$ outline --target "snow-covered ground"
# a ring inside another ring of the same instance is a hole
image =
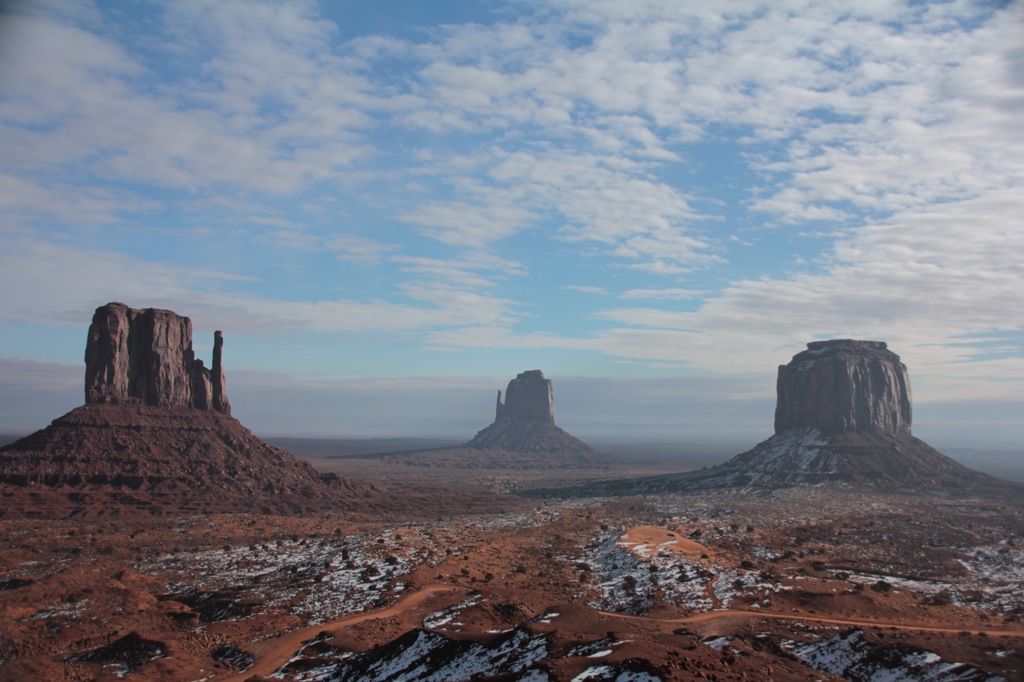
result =
[[[727,608],[736,596],[745,592],[769,592],[784,589],[780,584],[763,582],[758,571],[738,569],[720,564],[711,559],[697,558],[658,547],[635,546],[623,542],[621,529],[599,537],[587,545],[582,559],[575,562],[587,565],[591,578],[588,585],[599,594],[589,603],[593,608],[640,615],[657,599],[694,611],[706,611],[715,608]]]
[[[1008,543],[1004,540],[998,544],[978,547],[968,550],[961,562],[971,573],[974,579],[971,585],[982,592],[984,598],[970,600],[985,606],[1007,611],[1024,609],[1024,550]],[[962,600],[967,601],[966,595],[959,595]]]
[[[945,662],[935,653],[902,645],[881,646],[870,643],[859,629],[811,643],[784,642],[784,647],[789,649],[799,658],[812,668],[845,678],[866,682],[1006,682],[1004,677],[987,674],[971,665]]]
[[[211,550],[160,555],[136,566],[140,573],[178,573],[182,581],[167,583],[166,590],[172,594],[186,593],[200,588],[205,591],[230,589],[264,609],[283,609],[302,617],[312,624],[328,622],[349,613],[361,611],[377,603],[385,593],[404,589],[399,579],[416,565],[427,560],[421,537],[416,543],[406,544],[393,530],[385,533],[315,539],[294,539]]]

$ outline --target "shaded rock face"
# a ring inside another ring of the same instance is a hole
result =
[[[133,309],[122,303],[110,303],[96,310],[89,329],[85,357],[85,398],[87,404],[140,404],[158,407],[206,409],[228,414],[230,410],[221,358],[223,345],[221,332],[215,332],[213,368],[208,370],[202,361],[195,358],[192,346],[192,321],[169,310],[153,309]]]
[[[777,405],[775,415],[775,434],[791,429],[816,429],[826,437],[850,432],[888,434],[911,433],[911,399],[907,368],[896,354],[888,350],[884,341],[831,340],[808,343],[808,349],[794,356],[790,363],[779,367],[777,383]]]
[[[507,386],[504,405],[501,399],[501,391],[498,392],[496,411],[496,420],[505,417],[517,420],[542,421],[554,424],[553,393],[551,380],[545,379],[541,370],[530,370],[518,374]]]

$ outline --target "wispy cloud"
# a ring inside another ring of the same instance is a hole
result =
[[[607,290],[603,287],[588,285],[565,285],[564,288],[570,290],[587,294],[606,294]]]
[[[622,292],[619,296],[620,299],[629,300],[655,299],[668,300],[691,300],[700,297],[708,292],[704,291],[678,288],[666,288],[664,289],[633,289]]]

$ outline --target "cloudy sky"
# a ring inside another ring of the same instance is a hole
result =
[[[841,337],[883,339],[909,366],[915,401],[915,434],[938,443],[1020,446],[1024,433],[1024,5],[1010,2],[584,0],[443,2],[412,0],[313,2],[53,2],[3,3],[0,31],[0,431],[33,430],[81,402],[84,341],[92,309],[109,301],[174,310],[193,319],[197,352],[208,357],[214,328],[225,331],[229,390],[236,416],[258,433],[470,436],[492,419],[494,393],[519,371],[541,367],[554,382],[557,422],[577,435],[757,440],[770,435],[776,369],[812,340]]]

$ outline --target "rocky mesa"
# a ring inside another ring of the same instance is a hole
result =
[[[996,479],[963,466],[911,435],[911,394],[907,368],[885,342],[841,339],[814,342],[778,369],[775,435],[720,465],[675,475],[608,481],[557,492],[568,494],[630,494],[754,486],[771,488],[807,484],[834,483],[849,486],[912,491],[940,491],[953,494],[970,493],[1019,494],[1024,487]]]
[[[317,472],[310,464],[260,440],[231,415],[222,360],[223,335],[216,331],[211,369],[194,356],[191,320],[168,310],[131,308],[121,302],[97,308],[88,332],[85,357],[85,404],[58,418],[46,428],[0,449],[0,515],[39,517],[120,513],[128,508],[157,513],[176,511],[257,511],[279,513],[348,508],[373,509],[388,505],[388,498],[375,486]]]
[[[778,368],[775,434],[792,429],[811,428],[826,436],[834,436],[850,432],[869,432],[891,434],[910,433],[911,417],[911,395],[907,369],[896,354],[888,350],[886,342],[850,340],[808,342],[806,350],[794,356],[791,362]]]
[[[390,458],[412,466],[440,468],[533,470],[607,468],[612,458],[595,450],[586,443],[555,425],[552,381],[544,377],[542,370],[528,370],[520,373],[508,383],[503,400],[501,390],[497,394],[494,422],[478,432],[472,440],[460,446],[396,454]]]

